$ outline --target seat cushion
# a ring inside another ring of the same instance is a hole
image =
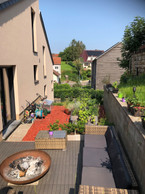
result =
[[[84,185],[94,186],[103,187],[110,187],[115,188],[115,184],[113,176],[111,171],[106,168],[89,167],[83,167],[82,174],[82,179],[81,184]]]
[[[106,149],[102,148],[96,148],[84,147],[83,150],[83,168],[84,166],[87,167],[102,167],[106,168],[111,169],[111,165],[108,153],[107,153]]]
[[[132,186],[132,182],[129,174],[128,173],[128,172],[122,157],[119,153],[118,156],[117,154],[112,164],[112,170],[115,182],[117,188],[128,189],[130,189]]]
[[[107,141],[107,147],[109,147],[113,139],[115,138],[112,130],[111,127],[108,127],[105,133],[106,143]]]
[[[110,159],[111,163],[115,160],[116,156],[121,153],[119,146],[116,140],[117,139],[113,139],[109,146],[110,147],[107,147],[108,152]]]
[[[106,140],[104,135],[94,135],[86,134],[84,140],[84,146],[87,147],[102,148],[106,148],[107,144],[106,146]]]

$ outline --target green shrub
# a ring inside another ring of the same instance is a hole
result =
[[[94,98],[96,99],[96,103],[102,103],[103,97],[104,92],[100,90],[88,89],[85,88],[85,89],[77,87],[73,87],[75,88],[65,89],[54,89],[54,97],[57,98],[61,98],[63,102],[65,99],[66,98],[77,98],[82,96],[82,99],[86,94],[90,96],[90,98],[94,99]]]
[[[66,83],[67,84],[62,84],[54,83],[54,90],[57,89],[70,89],[72,87],[70,85]]]
[[[55,120],[57,121],[55,122],[54,123],[49,125],[48,128],[53,131],[60,129],[59,128],[59,120]]]

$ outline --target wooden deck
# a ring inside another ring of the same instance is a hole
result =
[[[71,194],[78,193],[79,185],[81,182],[82,160],[82,154],[83,142],[75,141],[68,141],[67,144],[67,149],[66,151],[58,150],[43,150],[46,151],[50,156],[52,161],[50,169],[45,176],[41,178],[38,182],[38,184],[32,185],[32,184],[20,186],[16,185],[8,185],[8,184],[0,175],[0,194],[6,194],[9,187],[11,187],[15,189],[17,194],[67,194]],[[35,147],[34,142],[0,142],[0,163],[6,158],[11,155],[17,152],[24,150],[31,149],[35,149]]]

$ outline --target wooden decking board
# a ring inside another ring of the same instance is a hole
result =
[[[52,163],[49,171],[45,176],[40,179],[38,185],[34,186],[26,186],[28,185],[22,186],[13,186],[13,187],[16,191],[17,194],[22,194],[20,193],[26,194],[33,193],[35,194],[35,187],[37,193],[50,194],[73,194],[75,189],[77,194],[78,192],[78,186],[81,182],[81,171],[82,157],[82,153],[83,143],[78,141],[72,141],[74,142],[69,141],[68,143],[67,141],[67,149],[66,151],[58,150],[43,150],[49,154],[52,160]],[[0,163],[6,158],[11,155],[17,152],[24,150],[31,149],[35,149],[35,147],[34,142],[0,142]],[[6,187],[8,183],[0,176],[0,190],[4,187]],[[78,169],[78,165],[80,165],[79,167]],[[1,194],[1,190],[0,193]]]

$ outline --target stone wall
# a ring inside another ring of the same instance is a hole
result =
[[[117,94],[114,94],[104,88],[104,106],[107,117],[109,121],[114,123],[115,127],[116,130],[124,148],[135,173],[141,192],[143,194],[145,193],[145,129],[143,129],[140,117],[137,117],[131,116],[127,109],[127,107],[126,102],[121,102],[121,99],[117,98]]]
[[[145,73],[145,51],[143,52],[137,53],[133,55],[132,55],[130,63],[130,69],[132,74],[135,75],[139,75],[143,73]]]

